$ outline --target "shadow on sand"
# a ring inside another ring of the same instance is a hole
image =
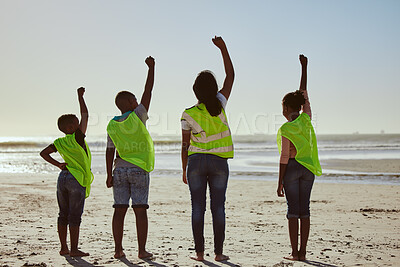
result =
[[[76,257],[64,256],[66,260],[70,265],[78,267],[89,267],[93,266],[100,267],[103,265],[94,265],[88,262],[81,257]]]
[[[219,264],[216,264],[210,261],[205,260],[201,262],[198,262],[205,265],[205,266],[216,267],[220,267],[222,265],[230,266],[235,267],[240,267],[240,265],[229,262],[229,260],[220,262],[217,263]]]
[[[133,267],[144,266],[142,265],[135,264],[130,261],[125,257],[118,259],[127,266],[129,267]],[[152,266],[159,267],[168,267],[167,265],[161,264],[160,264],[156,262],[151,259],[141,259]]]
[[[325,267],[337,267],[339,266],[335,265],[319,262],[317,261],[307,260],[305,261],[301,261],[304,263],[308,264],[312,266]]]

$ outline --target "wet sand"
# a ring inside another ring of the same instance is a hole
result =
[[[90,257],[78,258],[58,256],[59,244],[56,229],[57,214],[58,210],[55,195],[56,175],[8,174],[0,174],[1,231],[0,240],[0,266],[94,266],[350,266],[396,266],[400,259],[400,186],[380,185],[336,184],[316,183],[313,189],[311,200],[311,229],[308,250],[309,263],[291,262],[283,259],[290,251],[287,228],[285,199],[276,197],[276,183],[268,181],[248,181],[230,180],[228,186],[226,208],[227,219],[224,253],[232,257],[228,262],[218,263],[213,260],[213,249],[211,215],[207,204],[205,227],[206,249],[206,263],[195,262],[188,257],[194,253],[190,220],[190,198],[187,186],[182,183],[180,177],[160,178],[152,176],[150,194],[148,250],[155,254],[153,261],[144,261],[137,258],[137,246],[133,210],[128,212],[125,223],[125,234],[123,243],[127,257],[123,261],[113,259],[113,240],[111,231],[112,203],[112,191],[105,187],[105,176],[96,175],[91,195],[86,201],[84,214],[82,220],[80,245],[81,249],[90,253]]]
[[[342,170],[346,171],[365,172],[390,173],[400,173],[400,159],[361,159],[363,160],[357,159],[333,159],[321,161],[322,168],[325,169]]]

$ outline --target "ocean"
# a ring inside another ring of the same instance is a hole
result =
[[[369,160],[400,159],[400,134],[380,134],[374,135],[355,134],[351,135],[317,135],[319,155],[324,174],[316,178],[316,182],[385,184],[400,185],[400,173],[380,172],[347,171],[342,169],[324,169],[325,163],[330,160],[371,159]],[[276,143],[276,135],[249,135],[247,136],[234,136],[235,158],[229,161],[230,169],[230,179],[255,180],[264,180],[277,181],[279,156]],[[39,155],[39,151],[55,140],[57,136],[47,136],[45,137],[0,137],[0,173],[50,173],[56,176],[59,170],[46,162]],[[151,177],[167,176],[172,178],[181,179],[180,136],[153,136],[156,154],[156,160],[155,169],[152,173]],[[95,176],[100,174],[105,176],[105,158],[106,136],[88,136],[87,141],[92,153],[92,170]],[[53,154],[56,159],[61,160],[59,154]]]

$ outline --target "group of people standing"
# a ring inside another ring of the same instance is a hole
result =
[[[225,236],[225,203],[229,172],[227,159],[233,158],[234,152],[231,133],[225,112],[226,105],[231,93],[235,75],[233,65],[224,40],[220,37],[216,37],[211,40],[222,54],[226,77],[220,91],[212,71],[201,71],[194,81],[193,90],[198,102],[183,112],[181,120],[182,130],[182,181],[189,186],[192,209],[192,228],[196,254],[191,258],[198,261],[204,261],[204,216],[206,208],[206,191],[209,186],[212,218],[213,224],[215,261],[224,261],[230,258],[222,253]],[[140,104],[132,92],[122,91],[116,95],[115,103],[121,113],[110,121],[107,127],[107,139],[106,162],[107,176],[106,185],[113,188],[114,210],[112,229],[115,245],[115,258],[121,258],[125,256],[122,245],[124,220],[130,201],[136,217],[138,248],[138,257],[142,259],[154,256],[146,250],[148,227],[147,210],[150,179],[149,174],[154,168],[155,159],[153,142],[146,128],[154,81],[155,60],[149,56],[145,61],[148,67],[148,74]],[[305,260],[310,221],[309,200],[315,175],[321,175],[315,134],[311,122],[311,110],[307,92],[307,57],[300,55],[302,74],[299,90],[285,95],[282,102],[283,114],[288,121],[279,129],[277,140],[281,155],[278,186],[277,192],[278,196],[286,196],[288,207],[289,234],[293,253],[286,259],[295,260]],[[85,89],[81,87],[77,90],[81,114],[81,121],[73,114],[62,115],[58,120],[58,127],[65,135],[42,150],[40,154],[45,160],[61,169],[57,184],[57,199],[59,207],[58,232],[61,245],[60,255],[68,255],[76,257],[90,255],[78,249],[79,230],[85,199],[89,196],[93,175],[91,171],[91,154],[85,138],[89,114],[83,97]],[[50,154],[58,151],[65,162],[56,161]],[[298,220],[300,220],[300,250],[298,246]],[[67,244],[67,236],[68,224],[70,235],[70,250]]]

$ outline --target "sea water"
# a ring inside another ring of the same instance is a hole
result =
[[[369,135],[355,134],[353,135],[321,135],[317,137],[318,141],[319,155],[322,166],[325,160],[334,159],[400,159],[400,134],[389,134]],[[234,136],[235,158],[229,161],[230,169],[230,179],[269,180],[276,181],[278,176],[279,158],[276,142],[276,136],[270,135],[249,135],[247,136]],[[39,152],[58,137],[52,136],[45,137],[0,137],[0,173],[52,173],[57,174],[60,170],[46,162],[39,156]],[[166,176],[172,178],[181,179],[180,136],[153,136],[156,154],[155,169],[152,173],[152,177]],[[315,182],[354,183],[390,184],[400,185],[400,173],[358,172],[339,170],[323,170],[323,175],[317,178]],[[95,175],[106,175],[105,160],[106,136],[87,136],[87,142],[92,154],[92,170]],[[53,156],[58,160],[62,159],[56,152]]]

